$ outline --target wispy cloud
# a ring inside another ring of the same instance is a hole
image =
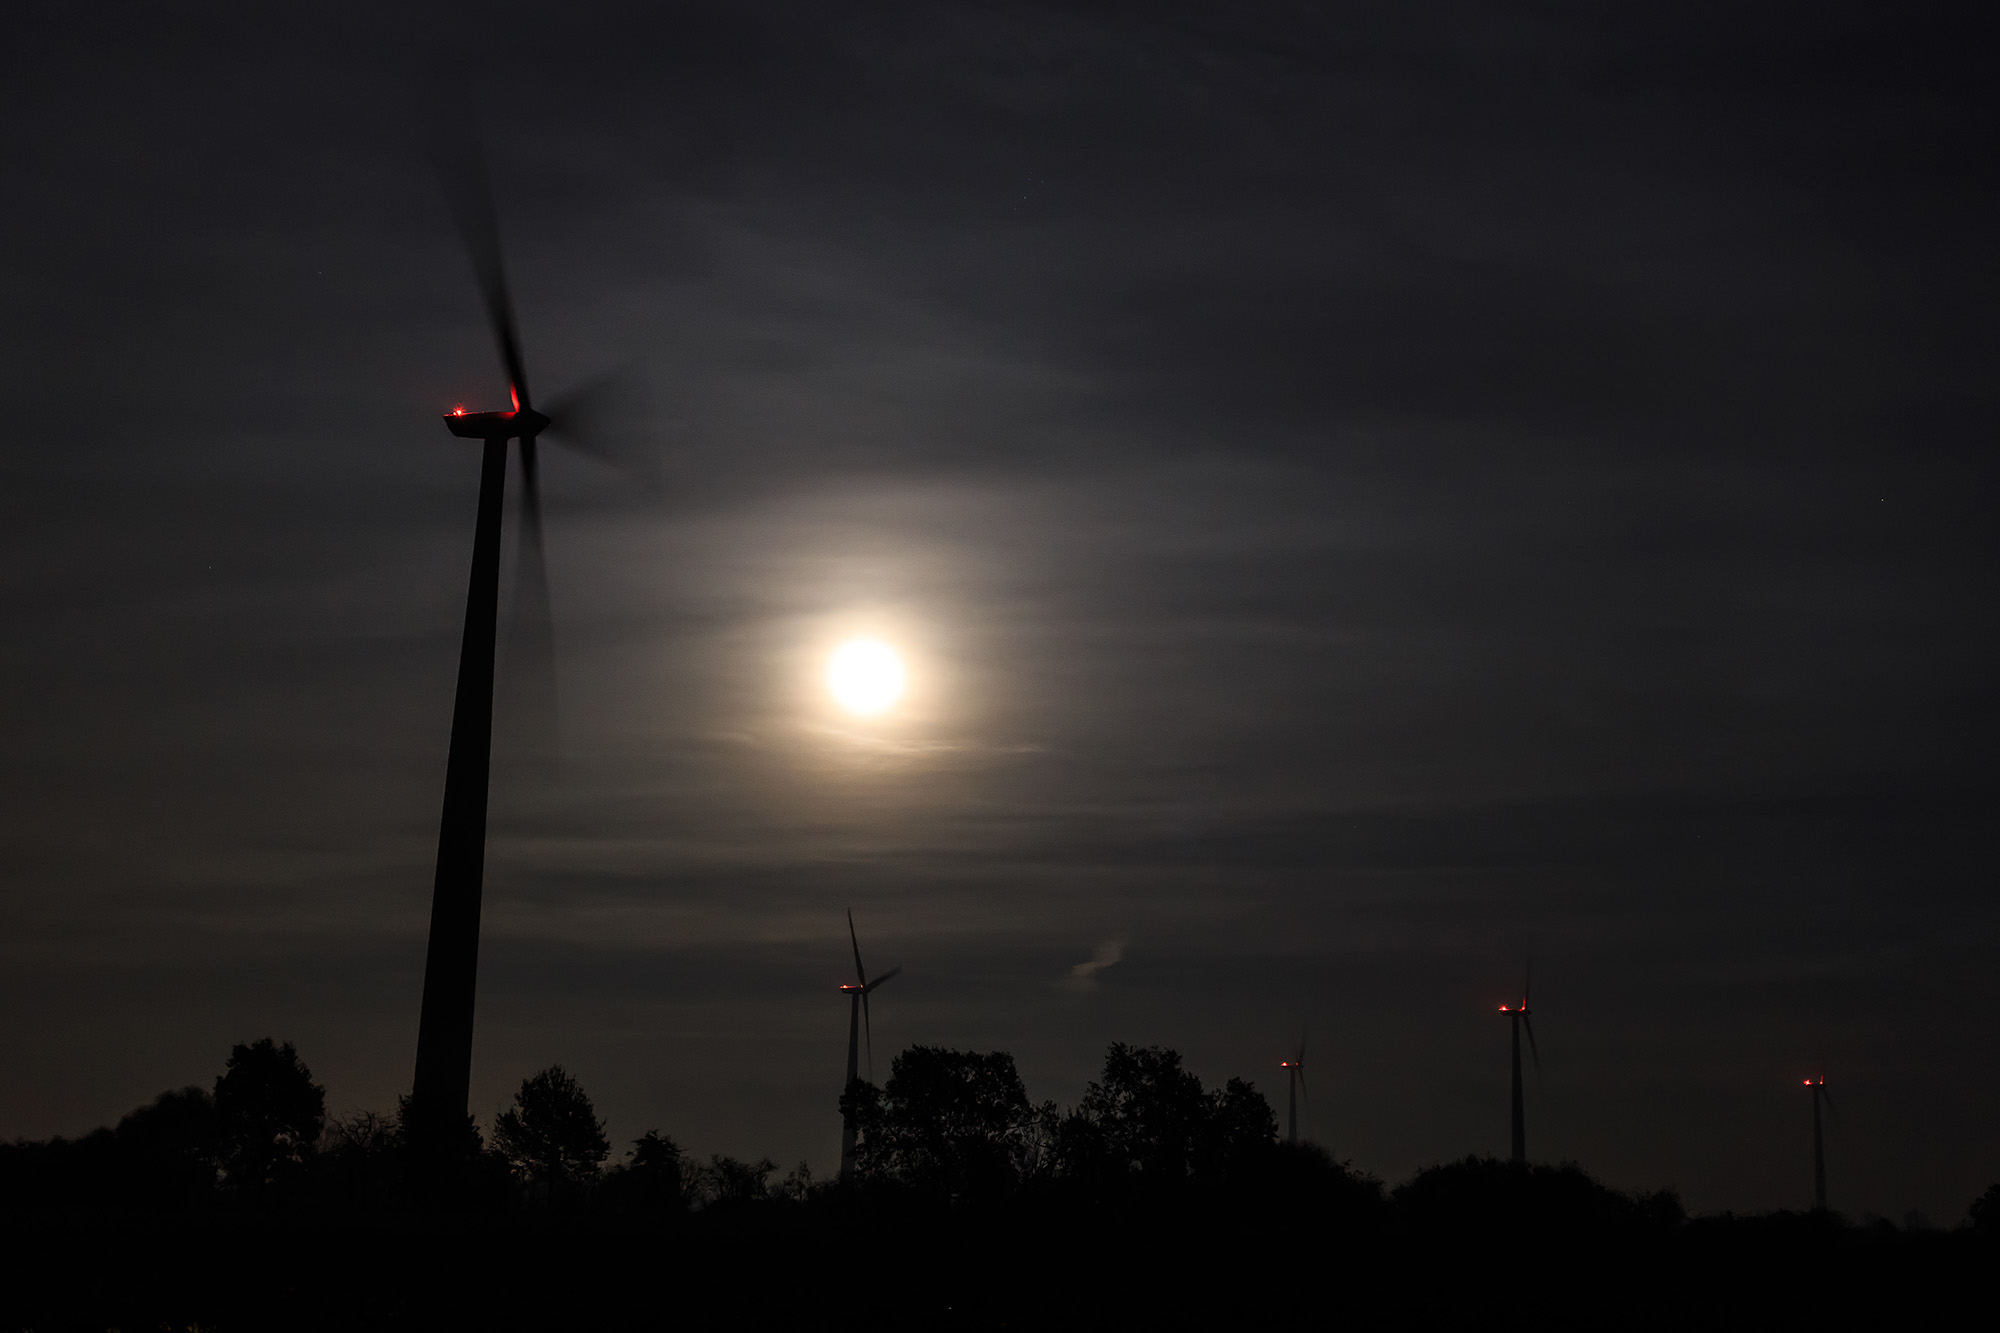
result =
[[[1125,947],[1123,940],[1111,939],[1098,945],[1091,959],[1077,964],[1071,968],[1068,980],[1069,985],[1080,988],[1091,988],[1095,986],[1098,973],[1122,961]]]

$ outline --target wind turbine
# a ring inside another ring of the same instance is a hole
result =
[[[582,414],[577,395],[545,415],[534,408],[502,260],[498,227],[485,161],[474,140],[457,146],[440,173],[474,268],[509,387],[511,411],[468,412],[461,406],[443,418],[452,435],[483,442],[474,544],[444,790],[414,1080],[404,1122],[413,1147],[432,1168],[443,1167],[466,1132],[492,739],[500,555],[508,441],[519,440],[522,481],[517,599],[518,652],[509,657],[534,695],[526,702],[554,727],[554,665],[536,450],[539,435],[561,431],[563,417]]]
[[[1813,1137],[1815,1211],[1825,1212],[1827,1208],[1827,1202],[1821,1105],[1824,1101],[1830,1110],[1832,1103],[1823,1072],[1818,1078],[1806,1078],[1802,1083],[1811,1090]]]
[[[1288,1143],[1295,1148],[1299,1142],[1298,1125],[1298,1104],[1300,1093],[1304,1090],[1305,1070],[1304,1053],[1306,1044],[1303,1035],[1293,1059],[1281,1061],[1281,1067],[1288,1072]]]
[[[900,973],[899,966],[871,980],[865,973],[850,908],[847,914],[857,978],[855,983],[843,984],[839,989],[850,997],[850,1028],[845,1087],[850,1092],[858,1080],[859,1042],[865,1026],[867,1032],[869,1068],[872,1081],[872,1024],[869,1020],[867,999],[870,993]],[[844,1112],[840,1170],[843,1177],[850,1176],[854,1168],[856,1129],[851,1112]]]
[[[1526,1164],[1524,1102],[1521,1057],[1521,1036],[1525,1027],[1537,1074],[1540,1073],[1539,1055],[1530,1020],[1529,995],[1531,973],[1524,980],[1524,990],[1520,1005],[1513,1007],[1501,1005],[1499,1011],[1510,1016],[1512,1033],[1511,1086],[1511,1161],[1518,1164]]]

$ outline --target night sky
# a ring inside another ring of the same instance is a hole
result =
[[[1507,1143],[1507,1020],[1530,954],[1544,1076],[1528,1083],[1528,1148],[1628,1188],[1676,1186],[1694,1211],[1810,1204],[1809,1074],[1828,1073],[1831,1203],[1950,1224],[2000,1171],[2000,909],[1994,904],[1997,305],[1994,43],[1962,4],[760,4],[701,6],[63,6],[15,13],[0,68],[0,460],[0,1137],[83,1133],[172,1086],[212,1081],[233,1041],[294,1040],[338,1111],[390,1108],[409,1085],[479,461],[438,414],[507,405],[490,331],[427,153],[439,98],[479,107],[537,397],[607,374],[621,466],[543,451],[561,689],[561,774],[552,786],[503,742],[495,776],[472,1108],[487,1122],[527,1073],[561,1061],[625,1141],[657,1126],[693,1150],[836,1166],[851,906],[870,968],[905,967],[877,996],[876,1077],[908,1043],[1013,1051],[1033,1097],[1073,1103],[1112,1040],[1173,1045],[1205,1079],[1252,1077],[1283,1112],[1279,1060],[1307,1032],[1313,1136],[1385,1178]],[[903,650],[912,691],[880,720],[843,717],[820,684],[826,653],[855,633]]]

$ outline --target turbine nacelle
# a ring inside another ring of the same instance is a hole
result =
[[[467,412],[461,406],[442,418],[452,434],[459,437],[488,440],[501,439],[534,438],[551,426],[550,418],[528,407],[505,412]]]

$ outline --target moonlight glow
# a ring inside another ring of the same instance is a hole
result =
[[[907,675],[900,657],[889,645],[873,639],[856,639],[844,643],[832,654],[827,673],[828,688],[837,702],[850,712],[863,715],[878,714],[893,705],[903,694]]]

